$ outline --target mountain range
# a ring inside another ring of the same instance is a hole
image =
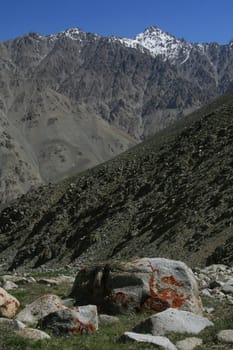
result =
[[[151,136],[168,125],[200,107],[233,87],[233,44],[221,45],[216,43],[198,44],[189,43],[182,39],[178,39],[156,27],[150,27],[133,39],[110,37],[102,37],[98,35],[84,32],[76,27],[60,33],[46,36],[32,33],[0,44],[0,206],[33,188],[46,183],[58,181],[92,167],[113,157]]]
[[[215,263],[233,264],[233,238],[232,229],[233,221],[232,208],[233,189],[232,185],[233,177],[233,93],[231,92],[161,131],[152,138],[105,163],[56,184],[42,186],[27,193],[0,212],[0,267],[5,271],[15,269],[36,268],[43,266],[47,268],[75,268],[100,261],[119,260],[142,257],[164,257],[182,260],[192,267]]]

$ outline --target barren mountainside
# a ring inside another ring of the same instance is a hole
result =
[[[149,256],[158,256],[178,259],[187,262],[191,267],[215,262],[233,264],[232,205],[233,191],[232,187],[233,173],[232,155],[233,151],[233,94],[229,93],[172,126],[160,132],[154,137],[124,153],[114,159],[56,185],[51,184],[34,190],[0,212],[0,256],[3,269],[35,267],[45,265],[50,267],[72,265],[78,266],[102,260],[112,260]]]
[[[232,42],[228,45],[208,44],[193,44],[180,40],[156,27],[150,27],[134,39],[117,38],[113,37],[108,38],[84,32],[76,28],[52,35],[44,36],[34,33],[9,41],[0,43],[0,205],[40,184],[57,181],[107,160],[122,152],[161,129],[231,88],[233,79],[233,49]]]

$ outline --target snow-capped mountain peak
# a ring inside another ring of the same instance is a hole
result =
[[[135,40],[141,45],[145,48],[148,49],[153,56],[162,55],[165,60],[169,60],[173,61],[182,54],[184,60],[188,55],[192,45],[184,40],[178,39],[174,36],[168,33],[163,31],[157,27],[153,26],[148,28],[142,33],[136,36]]]
[[[167,60],[174,63],[178,58],[181,64],[187,61],[189,57],[190,51],[193,45],[182,39],[178,39],[174,36],[168,33],[163,31],[159,28],[155,26],[151,26],[141,33],[137,35],[134,39],[122,38],[113,38],[114,40],[119,41],[126,46],[129,47],[140,49],[141,51],[145,51],[145,48],[153,57],[160,56],[166,61]]]
[[[77,28],[70,28],[66,30],[58,33],[56,34],[49,35],[48,38],[51,40],[55,40],[59,38],[64,37],[74,40],[81,40],[81,35],[86,34],[81,29]]]

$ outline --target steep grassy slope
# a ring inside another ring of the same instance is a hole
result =
[[[189,116],[186,120],[160,132],[157,136],[108,162],[59,184],[42,187],[25,195],[0,213],[0,256],[5,267],[16,268],[21,266],[36,267],[44,264],[51,266],[78,265],[106,259],[119,259],[143,256],[160,256],[180,259],[191,265],[203,265],[207,262],[215,262],[233,263],[233,234],[232,230],[233,216],[233,93],[221,97],[210,105]]]

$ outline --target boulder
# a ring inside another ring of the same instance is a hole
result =
[[[56,279],[46,278],[40,278],[42,279],[38,279],[37,282],[37,283],[46,285],[51,286],[55,286],[59,284],[59,283]]]
[[[125,313],[134,311],[149,312],[160,312],[170,307],[177,308],[193,312],[198,314],[202,314],[202,304],[199,295],[198,286],[193,272],[183,262],[159,258],[142,258],[125,264],[121,263],[99,265],[93,268],[82,269],[78,274],[72,289],[71,296],[76,299],[77,305],[94,304],[98,306],[99,310],[110,314]]]
[[[145,320],[136,325],[133,331],[140,333],[150,333],[154,335],[164,335],[171,332],[180,333],[197,334],[207,327],[213,326],[213,323],[206,318],[196,314],[189,312],[171,308],[170,308],[160,313],[158,313],[149,317]]]
[[[94,305],[89,305],[85,306],[81,306],[77,308],[67,308],[51,313],[43,318],[41,321],[41,325],[42,329],[46,328],[52,330],[54,334],[58,336],[65,335],[78,335],[95,332],[98,328],[98,320],[97,307]]]
[[[233,330],[231,329],[227,329],[229,330],[223,330],[218,333],[217,336],[218,341],[226,343],[233,343]]]
[[[17,332],[18,335],[22,337],[34,340],[39,340],[50,339],[51,337],[46,333],[40,330],[31,328],[25,328]]]
[[[198,347],[201,346],[203,342],[202,339],[195,337],[189,337],[177,342],[176,345],[177,349],[180,350],[193,350]]]
[[[156,346],[156,348],[170,350],[177,350],[176,346],[170,342],[170,340],[168,338],[159,336],[154,336],[147,334],[141,334],[130,332],[125,332],[118,340],[118,342],[123,343],[130,342],[145,343],[152,344]]]
[[[53,312],[61,310],[65,308],[66,308],[62,303],[61,299],[58,296],[54,295],[44,295],[25,307],[22,311],[20,311],[16,318],[18,320],[28,325],[32,326],[36,326],[41,319],[47,315]]]
[[[2,288],[0,288],[0,316],[6,317],[9,318],[14,318],[15,315],[20,305],[19,301],[14,297],[7,292],[7,291]]]

